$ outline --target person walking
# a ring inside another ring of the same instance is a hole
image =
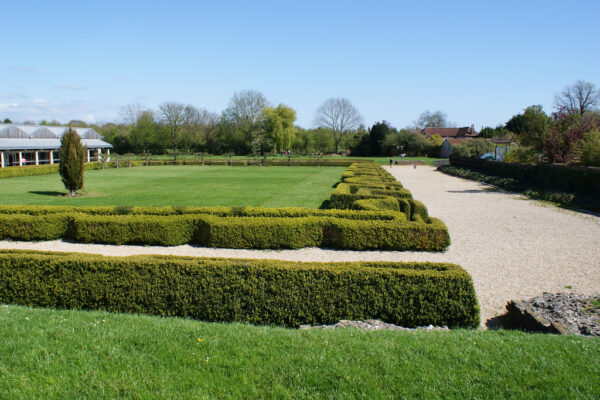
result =
[[[389,161],[389,165],[391,169],[393,165],[393,160],[391,156],[390,158]]]

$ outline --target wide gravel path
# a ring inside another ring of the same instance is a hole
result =
[[[449,176],[436,171],[433,167],[420,166],[416,169],[403,166],[388,169],[419,200],[425,203],[431,215],[442,219],[449,227],[452,244],[445,253],[374,251],[365,252],[329,250],[316,248],[276,251],[204,248],[186,245],[171,247],[149,246],[119,246],[82,244],[59,241],[37,242],[20,242],[0,241],[0,248],[79,252],[118,256],[140,254],[158,254],[206,257],[263,258],[299,261],[432,261],[457,263],[467,270],[473,278],[481,308],[482,323],[502,313],[507,302],[512,299],[526,299],[546,292],[573,292],[590,295],[600,293],[600,217],[564,210],[475,182]]]

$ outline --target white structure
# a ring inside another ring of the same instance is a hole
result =
[[[59,162],[59,150],[61,146],[61,137],[68,131],[68,127],[47,126],[12,124],[0,124],[0,167],[48,164],[53,164]],[[103,141],[101,136],[92,128],[73,128],[82,140],[82,144],[87,147],[86,162],[97,161],[102,157],[108,161],[110,157],[111,144]]]

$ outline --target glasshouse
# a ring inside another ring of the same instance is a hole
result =
[[[68,131],[69,127],[11,124],[0,124],[0,167],[49,164],[59,163],[59,151],[63,134]],[[107,161],[110,157],[110,151],[112,145],[102,140],[102,136],[97,133],[93,128],[73,128],[82,140],[82,144],[87,147],[86,162],[99,161],[103,156]]]

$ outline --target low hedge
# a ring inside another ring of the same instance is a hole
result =
[[[352,203],[352,210],[384,210],[401,211],[399,205],[399,201],[392,197],[387,197],[383,198],[373,198],[367,199],[357,200]]]
[[[471,278],[466,271],[455,264],[371,262],[337,263],[306,263],[281,261],[151,256],[105,257],[94,255],[24,251],[0,251],[0,303],[68,309],[100,310],[192,318],[206,321],[239,322],[297,327],[302,324],[330,324],[342,319],[360,320],[374,319],[409,327],[432,325],[475,329],[479,323],[479,308]]]
[[[395,212],[387,210],[372,210],[360,211],[336,209],[319,209],[288,207],[284,208],[248,207],[142,207],[136,206],[130,207],[108,206],[56,206],[0,205],[0,214],[25,214],[29,215],[70,214],[77,213],[89,215],[154,215],[158,216],[181,215],[213,215],[223,217],[271,217],[276,218],[325,217],[364,220],[392,220],[400,218],[404,221],[404,217]]]
[[[359,250],[402,250],[443,251],[450,243],[447,227],[440,221],[435,219],[406,221],[404,214],[396,212],[397,218],[393,220],[354,220],[341,218],[321,217],[278,218],[272,217],[221,217],[213,215],[177,215],[165,216],[143,215],[87,215],[82,213],[37,215],[15,214],[0,214],[0,239],[23,240],[54,240],[62,238],[89,243],[163,245],[169,246],[189,243],[211,247],[268,249],[297,248],[312,246]]]
[[[44,175],[55,173],[58,173],[58,164],[46,165],[32,166],[10,167],[0,168],[0,179],[5,178],[25,176]]]

